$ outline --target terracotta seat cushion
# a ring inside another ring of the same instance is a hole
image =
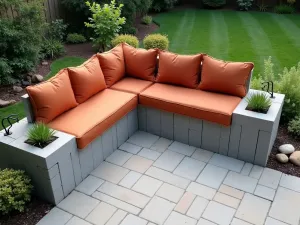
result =
[[[106,89],[93,96],[83,103],[63,114],[58,117],[54,120],[49,123],[49,126],[54,129],[62,131],[74,135],[77,139],[77,145],[80,150],[84,148],[95,139],[100,136],[109,128],[113,125],[129,112],[137,107],[138,99],[136,95],[132,94],[109,89]]]
[[[231,124],[232,113],[241,100],[241,98],[234,96],[226,95],[217,93],[207,92],[195,89],[192,89],[164,84],[156,83],[141,93],[139,97],[139,102],[144,105],[167,111],[213,122],[227,126]]]
[[[129,77],[125,77],[112,86],[111,89],[128,92],[131,93],[135,94],[139,94],[147,88],[153,84],[153,82],[139,79]]]

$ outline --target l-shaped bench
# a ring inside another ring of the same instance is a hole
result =
[[[173,140],[255,164],[265,166],[276,137],[283,103],[284,95],[276,94],[268,113],[262,114],[246,110],[246,96],[258,91],[249,89],[253,67],[253,63],[229,63],[214,59],[204,54],[190,56],[178,55],[173,53],[155,50],[136,49],[126,44],[120,44],[110,51],[95,55],[79,67],[64,69],[48,81],[27,88],[28,95],[22,96],[28,119],[14,125],[12,136],[0,137],[0,166],[25,169],[31,174],[38,195],[55,204],[59,203],[67,195],[104,160],[138,130],[144,131]],[[57,132],[58,139],[42,150],[25,143],[27,129],[35,121],[46,123]]]

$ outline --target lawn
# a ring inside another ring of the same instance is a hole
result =
[[[212,10],[183,9],[159,14],[153,18],[161,26],[156,32],[167,34],[170,41],[170,46],[168,50],[183,54],[191,54],[201,52],[209,54],[216,58],[233,61],[250,61],[255,63],[254,75],[263,71],[263,61],[266,57],[271,56],[275,65],[275,72],[281,72],[284,67],[290,67],[296,65],[300,58],[300,15],[282,15],[271,13]]]
[[[85,59],[78,57],[65,57],[54,61],[51,65],[51,71],[46,77],[46,79],[48,79],[53,76],[60,70],[67,67],[80,65],[81,64],[85,61]],[[19,103],[3,108],[0,108],[0,120],[4,117],[5,117],[11,114],[18,114],[19,119],[21,119],[25,117],[24,106],[23,108],[23,103]],[[0,129],[1,130],[2,130],[2,126]]]

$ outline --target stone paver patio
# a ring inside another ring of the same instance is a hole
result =
[[[65,199],[39,222],[38,225],[158,225],[275,225],[300,225],[300,178],[286,175],[274,170],[253,165],[242,161],[199,149],[143,132],[139,131],[109,157],[95,170]]]

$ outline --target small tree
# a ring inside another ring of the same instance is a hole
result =
[[[91,28],[95,31],[91,39],[94,43],[97,46],[103,51],[107,50],[110,45],[113,38],[118,35],[122,25],[125,24],[126,21],[125,17],[121,17],[121,11],[123,4],[116,6],[115,0],[112,0],[110,4],[104,4],[103,8],[101,5],[94,2],[92,4],[89,2],[85,2],[92,14],[93,15],[89,19],[90,22],[85,22],[86,27]]]

